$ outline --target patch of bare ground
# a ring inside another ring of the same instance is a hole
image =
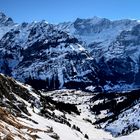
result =
[[[21,124],[21,122],[19,122],[17,118],[16,118],[12,115],[4,108],[0,107],[0,140],[15,140],[17,138],[22,140],[26,140],[30,139],[31,140],[35,140],[39,137],[37,133],[40,132],[44,133],[48,133],[48,136],[52,137],[55,136],[56,138],[56,135],[58,140],[60,138],[53,132],[52,128],[47,128],[46,126],[46,130],[37,129],[29,127],[25,125]]]

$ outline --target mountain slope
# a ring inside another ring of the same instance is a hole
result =
[[[80,124],[82,123],[83,125],[92,127],[93,126],[85,121],[83,121],[79,116],[79,108],[78,111],[76,105],[71,103],[67,103],[60,101],[53,100],[52,98],[48,97],[42,93],[42,95],[33,89],[29,86],[24,84],[22,84],[9,77],[0,74],[0,83],[1,87],[0,92],[0,113],[1,117],[0,120],[0,137],[2,140],[7,139],[18,139],[22,140],[22,139],[26,140],[31,139],[31,140],[42,139],[42,140],[47,139],[47,140],[58,139],[64,140],[67,139],[72,140],[70,139],[79,140],[86,140],[88,137],[86,129],[80,130],[82,126]],[[105,135],[102,134],[102,137],[112,137],[104,132]],[[93,136],[91,131],[90,133],[90,137],[96,139],[96,136]],[[97,130],[97,134],[101,132]],[[70,90],[67,92],[71,94]],[[63,108],[59,105],[62,105],[63,103]],[[91,129],[96,130],[94,127]],[[62,92],[63,94],[63,91],[59,91]]]
[[[10,75],[19,80],[31,84],[36,88],[53,89],[63,88],[61,87],[76,88],[74,87],[81,88],[80,84],[85,84],[85,86],[93,84],[97,81],[96,76],[93,65],[94,65],[94,62],[87,51],[81,46],[76,38],[72,36],[70,36],[66,33],[60,30],[55,29],[53,25],[49,24],[44,21],[37,23],[30,23],[32,24],[23,23],[7,33],[3,36],[0,42],[0,55],[1,53],[0,59],[1,63],[0,68],[3,73]],[[35,85],[37,80],[41,83],[39,88],[39,84]]]
[[[9,77],[0,74],[0,116],[1,114],[0,123],[0,137],[2,140],[7,139],[22,139],[26,140],[30,139],[37,140],[41,139],[42,140],[46,139],[47,140],[59,139],[63,140],[67,139],[82,140],[90,139],[88,140],[99,140],[108,139],[117,140],[134,139],[138,140],[140,131],[138,129],[140,128],[139,123],[139,107],[140,99],[139,90],[122,94],[122,93],[117,94],[113,93],[108,94],[96,93],[95,94],[78,90],[60,90],[48,92],[42,92],[40,93],[36,91],[28,85],[22,84]]]
[[[77,134],[76,133],[80,133],[78,131],[75,133],[73,130],[66,125],[57,122],[63,118],[64,120],[63,116],[57,117],[57,120],[55,121],[54,115],[52,115],[52,119],[50,120],[46,118],[42,117],[41,109],[42,103],[40,100],[40,95],[37,91],[33,90],[30,86],[22,84],[9,77],[0,74],[0,87],[1,85],[0,92],[0,116],[1,114],[0,123],[0,139],[4,140],[5,139],[22,139],[26,140],[31,139],[31,140],[42,139],[52,140],[53,139],[59,139],[60,136],[63,140],[67,137],[67,133],[65,134],[62,133],[64,128],[64,130],[69,132],[69,138],[72,139],[78,140],[82,138],[84,140],[84,136]],[[47,108],[49,112],[46,112],[46,115],[50,113],[52,108],[50,104],[46,102]],[[63,128],[61,133],[60,128]],[[63,112],[61,113],[62,112],[59,113],[63,114]],[[78,137],[77,135],[79,135],[79,139]]]

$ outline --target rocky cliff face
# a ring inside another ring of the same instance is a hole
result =
[[[55,26],[58,28],[71,34],[75,36],[80,40],[84,42],[85,42],[88,47],[89,51],[91,51],[97,49],[105,49],[122,31],[127,30],[131,30],[135,25],[139,24],[138,21],[134,20],[130,20],[128,19],[112,21],[108,19],[104,18],[94,17],[90,19],[80,19],[78,18],[73,22],[62,23]],[[97,46],[94,45],[96,44]]]
[[[139,71],[140,67],[139,58],[140,57],[139,48],[140,44],[139,43],[139,35],[140,27],[139,25],[132,27],[132,30],[128,31],[124,31],[119,35],[117,37],[109,46],[108,49],[99,60],[98,65],[99,63],[99,71],[100,75],[105,75],[103,76],[105,77],[101,78],[103,82],[105,78],[106,80],[106,82],[110,83],[110,87],[111,87],[111,83],[120,85],[124,85],[124,84],[139,88]]]
[[[74,35],[82,41],[81,44],[84,44],[85,47],[88,51],[90,55],[96,62],[96,72],[98,76],[99,80],[99,84],[102,86],[105,91],[114,90],[124,90],[136,88],[139,88],[139,53],[139,22],[135,20],[130,20],[124,19],[126,20],[111,21],[107,19],[97,18],[99,17],[95,17],[92,19],[78,19],[74,22],[66,23],[62,23],[58,25],[57,26],[63,30],[68,32],[70,34]]]

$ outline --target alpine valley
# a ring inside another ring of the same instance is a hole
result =
[[[57,24],[51,24],[44,20],[37,22],[28,23],[24,22],[20,24],[14,22],[11,18],[0,12],[0,99],[0,140],[87,140],[139,140],[140,134],[140,21],[127,19],[112,21],[105,18],[94,17],[90,19],[77,19],[72,22],[65,22]]]

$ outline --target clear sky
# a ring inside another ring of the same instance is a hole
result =
[[[65,21],[70,21],[76,19],[77,17],[82,18],[90,18],[94,16],[103,17],[111,19],[118,19],[127,18],[136,19],[140,19],[140,0],[0,0],[0,11],[13,18],[14,21],[19,23],[24,21],[29,22],[30,22],[34,20],[39,21],[43,19],[47,20],[49,22],[53,23],[57,23]]]

